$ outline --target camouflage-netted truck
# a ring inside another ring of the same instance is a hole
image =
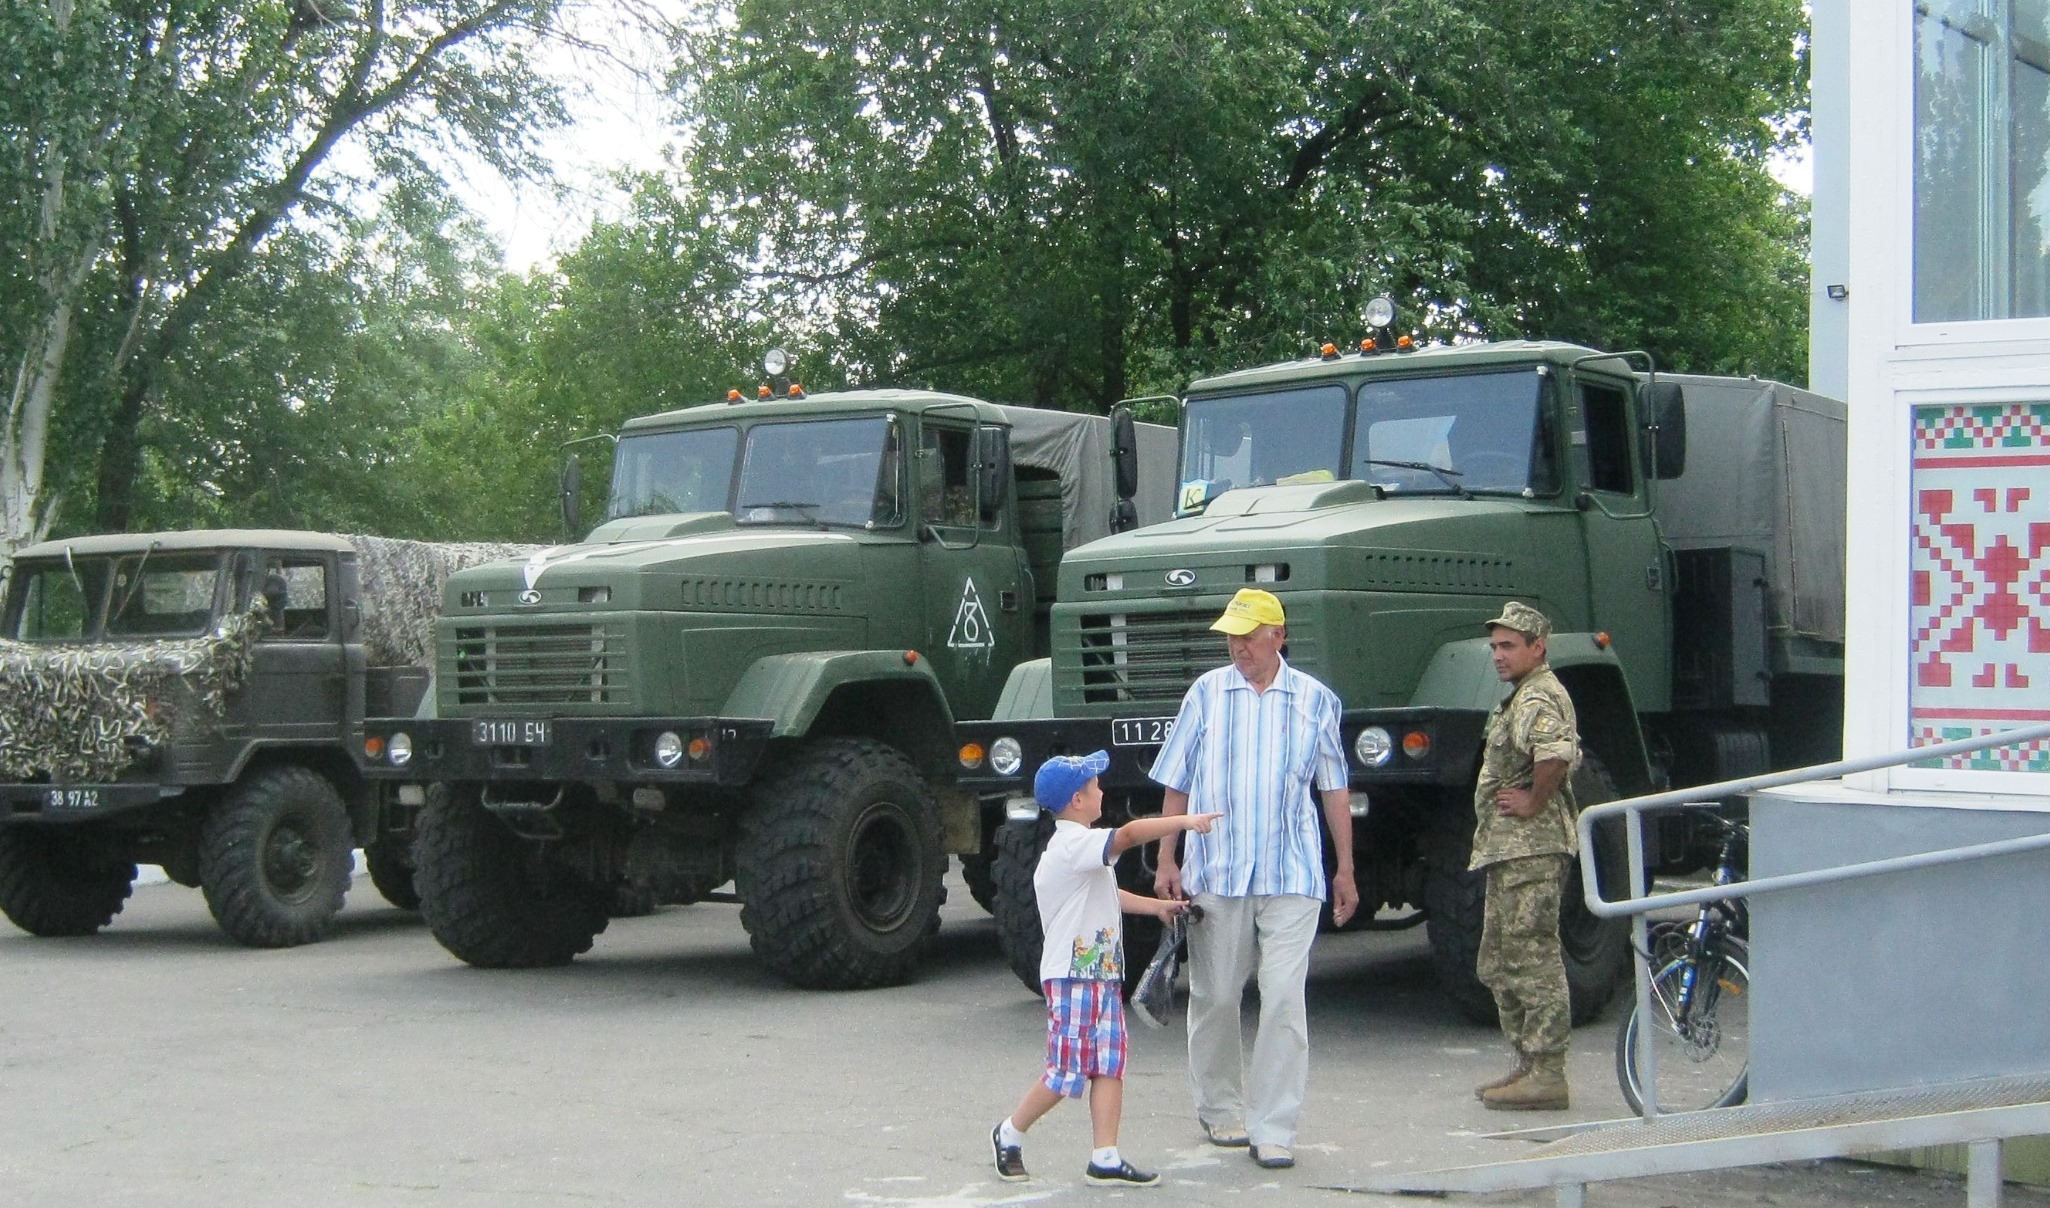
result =
[[[416,850],[423,915],[444,947],[471,965],[508,967],[562,964],[590,947],[622,889],[670,905],[704,900],[732,879],[754,950],[772,971],[803,987],[864,987],[911,978],[936,920],[948,852],[962,856],[972,888],[985,897],[996,818],[954,787],[953,720],[988,716],[1012,664],[1043,654],[1057,565],[1065,548],[1168,512],[1173,431],[1029,409],[922,391],[865,390],[696,407],[630,421],[619,434],[604,519],[582,542],[452,576],[437,631],[432,716],[369,723],[367,772],[414,781],[402,789],[423,804]]]
[[[1539,605],[1556,623],[1549,660],[1575,700],[1587,759],[1572,782],[1580,803],[1832,758],[1841,742],[1845,416],[1842,404],[1774,382],[1634,372],[1643,361],[1562,343],[1513,342],[1329,355],[1197,380],[1182,400],[1178,519],[1072,550],[1062,564],[1049,658],[1014,670],[993,721],[960,726],[963,742],[989,755],[962,783],[985,796],[1020,795],[1047,754],[1110,749],[1106,817],[1157,811],[1161,792],[1145,774],[1191,681],[1227,660],[1222,637],[1207,629],[1237,588],[1257,584],[1280,595],[1289,616],[1287,658],[1339,692],[1356,811],[1355,856],[1363,928],[1426,924],[1440,982],[1474,1016],[1491,1016],[1494,1004],[1472,973],[1482,918],[1482,877],[1467,870],[1484,717],[1505,691],[1491,666],[1484,623],[1511,597]],[[1585,911],[1575,873],[1562,920],[1577,1016],[1597,1010],[1627,965],[1627,931]],[[1039,838],[1030,824],[1007,828],[996,870],[999,927],[1014,967],[1035,987],[1040,940],[1029,880]],[[1658,861],[1674,873],[1715,854],[1674,822],[1657,836]],[[1621,877],[1620,833],[1597,856]],[[1151,872],[1132,858],[1127,883],[1151,885]]]
[[[85,935],[103,928],[124,907],[139,863],[157,863],[177,883],[200,887],[222,930],[248,946],[281,947],[317,940],[328,931],[350,882],[355,847],[362,846],[376,886],[393,904],[413,908],[407,814],[380,806],[381,793],[356,772],[362,718],[411,710],[425,689],[432,616],[450,569],[529,547],[433,544],[293,531],[213,530],[80,537],[31,545],[16,553],[0,618],[0,908],[21,929],[43,936]]]

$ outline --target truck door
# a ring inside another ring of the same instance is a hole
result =
[[[927,412],[914,468],[920,556],[920,584],[926,639],[921,651],[930,659],[957,720],[990,717],[1010,668],[1030,651],[1030,599],[1023,569],[1023,552],[1014,532],[1008,481],[995,500],[974,463],[976,425],[973,410]],[[1000,426],[985,426],[982,448],[992,455],[1006,435]]]
[[[250,674],[243,690],[232,697],[226,725],[231,736],[310,741],[334,741],[344,717],[347,687],[340,636],[340,618],[334,591],[335,569],[328,557],[317,554],[258,553],[248,580],[253,595],[264,599],[270,619],[255,639]]]
[[[1639,711],[1667,709],[1670,693],[1670,598],[1664,554],[1650,510],[1643,466],[1639,466],[1635,388],[1609,379],[1577,374],[1572,381],[1568,428],[1583,488],[1581,512],[1586,548],[1590,604],[1595,628],[1609,633]]]

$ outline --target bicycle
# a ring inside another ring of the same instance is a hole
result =
[[[1656,923],[1651,936],[1651,993],[1656,1051],[1656,1107],[1661,1111],[1688,1111],[1730,1106],[1745,1102],[1748,1090],[1748,914],[1741,898],[1701,903],[1693,921]],[[1640,1004],[1620,1023],[1616,1047],[1616,1073],[1624,1096],[1632,1111],[1643,1112],[1637,1043],[1644,1006]],[[1708,810],[1697,810],[1719,827],[1723,838],[1712,878],[1719,887],[1739,880],[1748,827]]]

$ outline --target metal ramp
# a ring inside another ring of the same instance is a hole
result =
[[[1559,1208],[1580,1208],[1586,1183],[1790,1161],[1852,1156],[1884,1150],[1959,1143],[1968,1145],[1967,1208],[1997,1208],[2001,1198],[2001,1146],[2006,1138],[2050,1133],[2050,1078],[2030,1077],[1963,1082],[1905,1090],[1779,1102],[1661,1116],[1647,1123],[1632,1118],[1578,1130],[1514,1159],[1480,1165],[1374,1176],[1357,1187],[1332,1188],[1348,1192],[1394,1194],[1476,1193],[1556,1187]]]

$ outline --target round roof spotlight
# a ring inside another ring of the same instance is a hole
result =
[[[1364,310],[1364,320],[1369,329],[1382,329],[1391,325],[1395,319],[1396,309],[1391,297],[1385,294],[1376,297],[1368,302]]]
[[[789,367],[790,359],[789,354],[781,348],[772,348],[766,352],[763,358],[763,367],[766,374],[772,377],[782,376]]]

